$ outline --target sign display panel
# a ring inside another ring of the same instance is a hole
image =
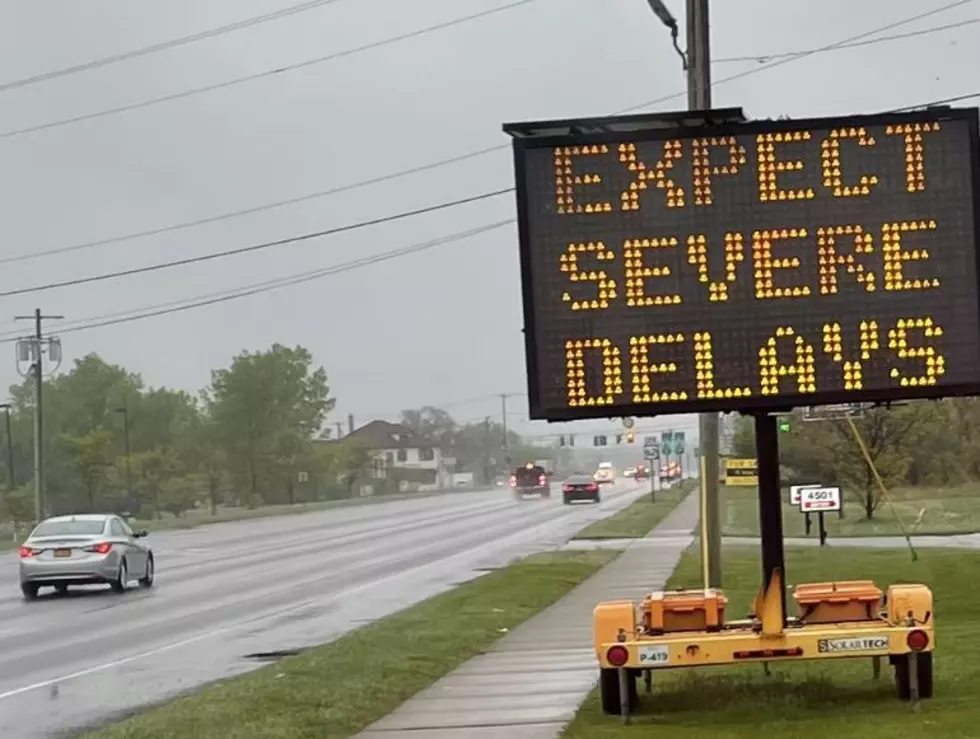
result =
[[[728,486],[758,486],[758,464],[756,459],[726,459],[724,467],[725,473],[724,484]]]
[[[520,138],[513,127],[520,231],[531,418],[549,420],[712,411],[741,411],[980,394],[980,316],[977,259],[978,110],[973,108],[829,119],[766,121],[657,129],[603,119],[590,126],[582,122],[553,122],[550,131]]]
[[[834,511],[841,510],[841,492],[839,487],[805,487],[800,490],[799,506],[802,513]]]
[[[805,488],[818,488],[823,486],[817,484],[809,484],[805,485],[791,485],[789,489],[789,504],[794,507],[800,507],[800,497],[801,499],[800,491]]]

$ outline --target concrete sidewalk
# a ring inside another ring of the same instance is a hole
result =
[[[623,598],[639,599],[643,593],[663,587],[684,549],[693,541],[692,532],[698,521],[698,494],[691,494],[643,541],[643,546],[631,546],[617,559],[552,606],[538,614],[495,643],[486,654],[474,658],[357,735],[360,739],[553,739],[558,738],[598,680],[598,668],[593,649],[591,625],[593,607],[600,601]]]

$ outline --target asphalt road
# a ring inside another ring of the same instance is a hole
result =
[[[603,503],[563,506],[558,489],[550,499],[515,500],[508,489],[462,493],[291,516],[207,526],[192,530],[153,533],[149,539],[157,560],[156,587],[116,595],[105,589],[81,589],[65,596],[43,595],[33,603],[24,603],[19,592],[16,554],[2,556],[0,567],[0,738],[25,739],[59,736],[109,721],[202,684],[263,665],[247,655],[324,643],[364,623],[403,608],[528,553],[561,545],[585,524],[615,512],[642,495],[644,489],[623,480],[604,493]]]

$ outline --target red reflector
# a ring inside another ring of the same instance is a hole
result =
[[[25,546],[21,546],[19,550],[19,556],[22,558],[27,558],[35,556],[39,553],[37,550],[33,550],[31,547]]]
[[[112,547],[112,544],[108,542],[101,542],[99,543],[85,548],[85,551],[101,554],[105,554],[111,551]]]
[[[629,653],[626,647],[618,645],[610,647],[607,651],[607,661],[616,668],[626,664],[629,659]]]
[[[907,634],[907,646],[913,651],[919,652],[927,648],[930,642],[929,635],[925,632],[921,630],[913,630]]]

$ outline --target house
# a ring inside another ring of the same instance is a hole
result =
[[[369,478],[395,480],[401,490],[413,489],[422,490],[450,487],[450,477],[455,460],[444,456],[441,450],[429,440],[419,437],[410,428],[382,420],[374,420],[356,429],[345,437],[343,441],[358,440],[371,450],[372,461]]]

